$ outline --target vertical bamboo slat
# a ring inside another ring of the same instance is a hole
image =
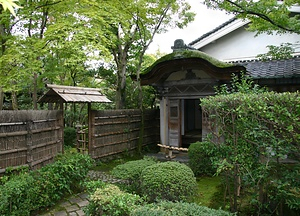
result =
[[[4,172],[7,167],[29,166],[32,169],[38,168],[52,161],[55,156],[60,152],[62,152],[63,147],[62,142],[63,136],[63,117],[61,111],[44,111],[30,110],[26,111],[0,111],[0,174]]]
[[[90,120],[91,124],[89,128],[90,128],[90,142],[89,153],[93,158],[97,159],[130,151],[137,149],[138,145],[140,131],[141,121],[141,114],[140,110],[103,110],[99,111],[92,111],[93,115]],[[159,141],[159,114],[158,110],[147,110],[144,112],[145,118],[145,130],[143,134],[143,146],[151,145],[152,144],[156,145]]]

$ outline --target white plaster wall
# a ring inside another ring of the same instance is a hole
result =
[[[201,48],[200,50],[220,60],[227,61],[245,59],[251,59],[255,58],[258,54],[262,54],[267,52],[268,50],[266,46],[269,45],[279,45],[282,43],[286,43],[288,42],[294,44],[300,41],[300,36],[296,34],[274,35],[261,34],[255,37],[255,32],[246,31],[243,27],[238,29],[207,45]],[[300,49],[298,45],[296,52],[300,52]]]

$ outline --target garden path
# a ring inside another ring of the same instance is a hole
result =
[[[54,206],[54,207],[47,210],[41,214],[38,214],[38,216],[85,216],[85,214],[83,210],[84,207],[88,205],[89,201],[88,200],[88,194],[85,192],[81,192],[83,193],[75,194],[65,198]],[[121,181],[123,180],[113,178],[113,177],[105,172],[101,171],[95,171],[91,170],[88,174],[88,178],[95,180],[99,179],[100,180],[105,181],[103,182],[116,183]]]

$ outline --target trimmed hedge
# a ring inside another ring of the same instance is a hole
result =
[[[67,193],[71,193],[72,190],[80,186],[80,183],[84,180],[87,173],[93,162],[89,156],[76,153],[77,154],[71,154],[59,155],[54,163],[46,166],[38,170],[20,174],[20,175],[13,176],[6,182],[2,185],[0,185],[0,215],[29,215],[34,211],[52,205],[62,198]]]
[[[162,163],[158,163],[147,167],[142,171],[141,180],[141,190],[143,194],[147,197],[148,201],[164,200],[177,201],[186,201],[193,196],[196,191],[197,184],[196,179],[192,170],[187,166],[183,164],[176,162],[166,162]]]
[[[112,175],[117,178],[129,181],[129,186],[127,189],[130,191],[135,192],[139,194],[140,192],[140,183],[141,185],[140,179],[142,171],[147,167],[157,163],[158,162],[154,159],[149,157],[144,157],[144,158],[140,160],[130,161],[120,165],[116,166],[111,172]]]
[[[200,206],[194,203],[188,203],[178,202],[176,203],[168,201],[163,201],[158,203],[141,206],[137,208],[131,212],[130,216],[142,216],[140,215],[147,216],[194,216],[231,216],[236,215],[222,210],[209,209],[211,208],[209,208],[204,206]]]

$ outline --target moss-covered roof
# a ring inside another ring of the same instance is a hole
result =
[[[146,74],[150,72],[154,67],[160,63],[168,61],[177,59],[192,58],[197,58],[205,60],[209,62],[213,65],[219,68],[225,68],[234,66],[234,64],[230,63],[223,62],[214,58],[203,52],[196,50],[178,50],[180,51],[175,51],[162,57],[154,62],[151,66],[145,69],[142,73],[142,74]]]

